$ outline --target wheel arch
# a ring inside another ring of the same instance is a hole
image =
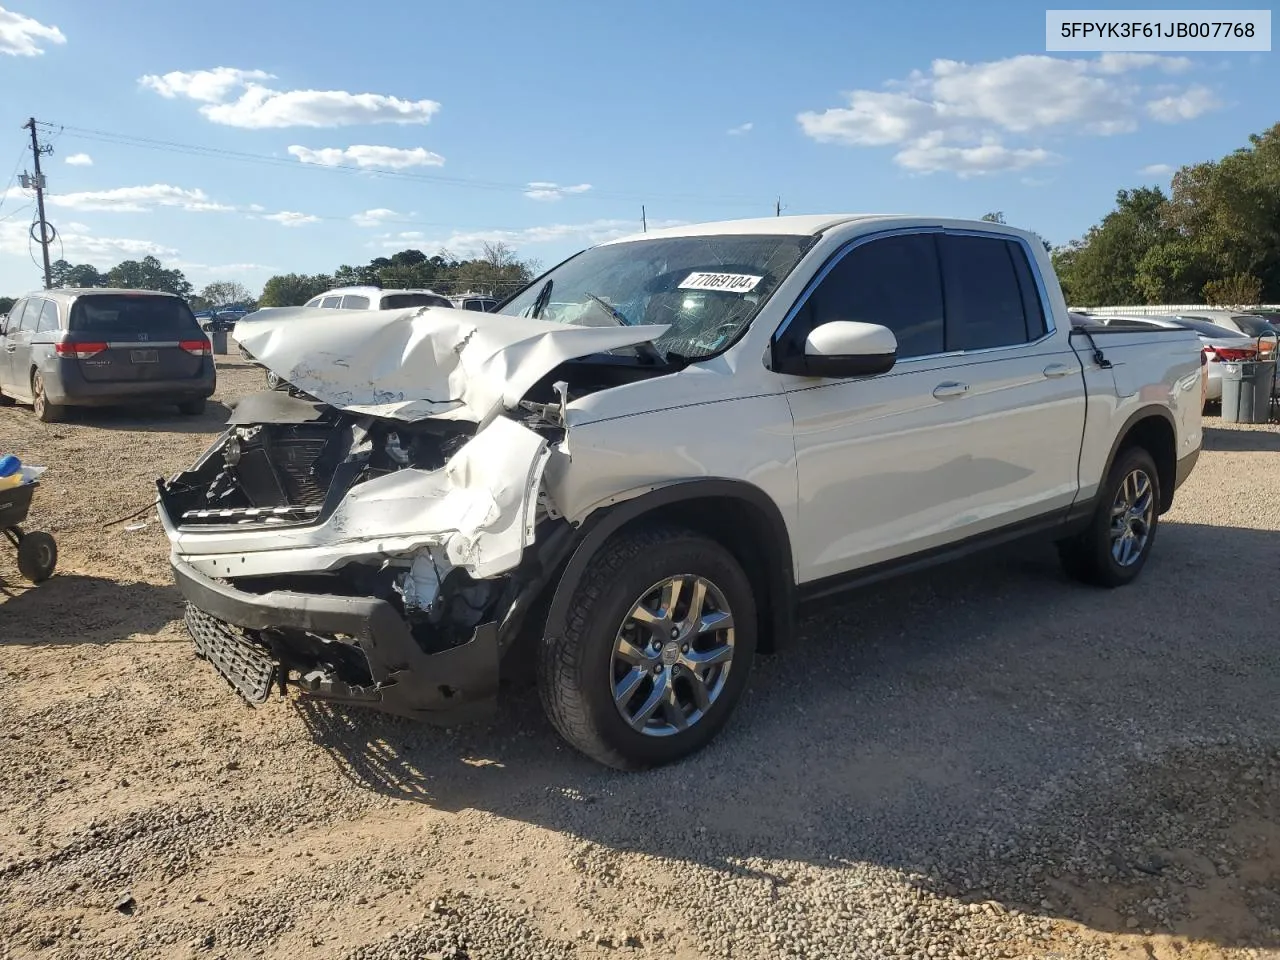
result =
[[[672,522],[703,534],[727,547],[750,579],[757,604],[760,652],[774,652],[788,643],[794,631],[796,611],[796,588],[790,538],[779,507],[766,493],[750,483],[728,479],[705,478],[678,482],[650,490],[588,515],[580,527],[580,538],[553,590],[544,630],[547,635],[562,635],[567,622],[572,598],[593,557],[610,538],[628,527]]]
[[[1177,433],[1172,414],[1164,406],[1152,405],[1138,410],[1129,416],[1114,440],[1103,474],[1103,479],[1109,477],[1117,458],[1125,451],[1134,447],[1142,447],[1151,455],[1156,464],[1161,495],[1160,514],[1167,512],[1172,505],[1176,482],[1177,460]]]

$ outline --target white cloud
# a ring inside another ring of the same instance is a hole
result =
[[[61,243],[60,251],[64,258],[72,262],[87,262],[99,267],[113,266],[124,259],[136,259],[149,255],[168,260],[178,256],[178,250],[148,240],[99,236],[94,235],[82,224],[66,224],[59,232]],[[25,258],[29,255],[27,232],[30,223],[9,221],[0,223],[0,252],[16,255]]]
[[[1193,119],[1220,106],[1220,102],[1208,88],[1195,84],[1180,94],[1167,96],[1149,101],[1146,106],[1148,114],[1154,119],[1163,123],[1176,123]]]
[[[170,99],[181,96],[201,103],[200,112],[212,122],[247,129],[298,127],[319,128],[383,123],[426,124],[439,109],[440,103],[430,100],[407,100],[387,95],[330,90],[275,90],[258,82],[276,78],[272,75],[258,70],[218,67],[214,69],[143,76],[138,82]]]
[[[106,190],[46,195],[46,204],[57,208],[87,211],[142,212],[159,207],[174,207],[196,212],[219,211],[231,211],[233,207],[213,202],[202,189],[188,189],[162,184],[115,188]]]
[[[486,243],[502,242],[517,248],[551,242],[573,242],[589,245],[641,232],[640,221],[616,219],[600,219],[584,223],[572,224],[559,223],[518,229],[501,229],[470,231],[456,231],[447,237],[431,240],[421,231],[409,231],[385,235],[379,238],[379,245],[386,249],[402,249],[408,244],[434,250],[444,248],[460,256],[464,256],[480,252]],[[655,229],[682,225],[685,221],[675,220],[650,221],[649,226]]]
[[[419,166],[442,166],[445,161],[443,157],[420,147],[410,149],[372,145],[353,145],[346,148],[323,148],[317,150],[298,145],[288,146],[288,152],[303,163],[331,166],[355,166],[363,168],[377,167],[391,169],[401,169]]]
[[[907,169],[923,173],[952,171],[962,178],[998,172],[1018,171],[1052,162],[1057,157],[1042,148],[1012,149],[995,142],[971,147],[945,146],[940,143],[923,140],[906,147],[895,156],[896,162]]]
[[[731,128],[727,132],[728,134],[734,136],[744,135],[752,130],[754,125],[752,122],[747,122]]]
[[[524,195],[531,199],[546,201],[558,201],[568,195],[580,194],[588,191],[592,188],[591,184],[584,183],[568,186],[561,186],[553,182],[538,181],[528,183]]]
[[[1156,177],[1166,177],[1170,175],[1174,172],[1174,168],[1168,164],[1158,163],[1145,166],[1140,169],[1138,173],[1145,176]]]
[[[259,80],[274,79],[274,75],[258,70],[244,70],[227,67],[218,67],[211,70],[202,70],[187,72],[176,71],[161,75],[145,75],[139,79],[139,83],[169,99],[181,96],[204,103],[214,104],[223,102],[233,91]]]
[[[249,205],[247,209],[252,212],[258,212],[256,213],[264,212],[266,208],[259,204],[254,203]]]
[[[1137,69],[1157,68],[1166,73],[1182,73],[1192,68],[1192,61],[1185,57],[1174,57],[1157,54],[1144,53],[1107,52],[1101,54],[1097,60],[1097,71],[1106,74],[1117,74]]]
[[[74,166],[92,166],[93,162],[92,157],[86,153],[76,153],[66,157],[64,161],[66,164]]]
[[[387,208],[375,208],[352,215],[352,221],[362,227],[372,227],[380,225],[389,220],[395,219],[402,216],[395,211]]]
[[[905,80],[891,81],[881,90],[854,90],[845,94],[846,105],[797,115],[802,132],[818,142],[858,146],[897,146],[896,164],[915,171],[951,170],[963,176],[1023,169],[1056,161],[1056,155],[1035,142],[1008,145],[1005,138],[1023,139],[1048,133],[1105,136],[1134,131],[1142,116],[1143,85],[1135,75],[1143,71],[1180,72],[1191,66],[1187,59],[1149,54],[1104,54],[1094,60],[1027,55],[980,63],[935,59],[927,71],[913,71]],[[1180,96],[1147,102],[1145,112],[1158,119],[1189,119],[1217,105],[1203,88],[1192,88]]]
[[[262,219],[266,219],[287,227],[294,227],[319,221],[320,217],[293,211],[281,211],[276,213],[263,215]]]
[[[16,56],[36,56],[44,54],[43,43],[58,45],[66,44],[66,37],[57,26],[43,24],[36,20],[0,7],[0,54]]]

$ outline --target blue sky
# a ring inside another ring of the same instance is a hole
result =
[[[488,238],[549,264],[600,238],[638,229],[642,202],[651,224],[769,215],[779,194],[788,213],[874,211],[973,216],[995,209],[1057,243],[1077,236],[1107,211],[1119,187],[1168,182],[1168,169],[1224,154],[1276,121],[1280,70],[1275,53],[1134,55],[1044,54],[1044,7],[1024,3],[860,5],[809,0],[774,5],[656,0],[632,5],[592,2],[358,5],[332,0],[182,4],[73,0],[0,0],[0,190],[0,293],[13,295],[40,285],[27,245],[31,200],[6,178],[31,163],[20,126],[29,115],[50,123],[49,219],[61,233],[66,259],[104,266],[152,252],[197,283],[237,279],[256,291],[272,272],[323,272],[409,247],[469,254]],[[146,147],[135,138],[200,147],[203,152]],[[269,159],[247,162],[213,150]]]

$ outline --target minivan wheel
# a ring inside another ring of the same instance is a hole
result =
[[[1058,543],[1058,550],[1065,571],[1074,578],[1096,586],[1113,587],[1126,585],[1137,578],[1149,558],[1158,531],[1161,496],[1158,472],[1152,457],[1145,449],[1135,447],[1120,453],[1100,491],[1096,510],[1088,528],[1077,537]]]
[[[598,552],[572,598],[571,617],[563,636],[544,637],[538,659],[538,684],[544,708],[556,729],[575,749],[618,770],[637,770],[672,762],[705,746],[724,725],[745,688],[757,644],[756,609],[749,580],[730,552],[718,543],[687,529],[665,527],[617,534]]]
[[[57,422],[63,418],[64,412],[63,407],[53,404],[48,401],[42,377],[39,371],[33,371],[31,381],[34,412],[39,420],[46,423],[52,423]]]

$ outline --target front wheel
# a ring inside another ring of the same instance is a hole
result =
[[[1152,457],[1144,448],[1130,448],[1120,454],[1101,489],[1096,510],[1088,528],[1077,537],[1059,543],[1058,548],[1063,567],[1069,575],[1084,582],[1103,587],[1124,586],[1138,577],[1149,558],[1158,529],[1161,498],[1158,472]]]
[[[674,527],[619,533],[602,547],[574,594],[571,619],[563,636],[543,638],[538,661],[539,691],[548,716],[561,735],[576,749],[607,765],[628,771],[670,763],[705,746],[721,730],[744,690],[757,643],[756,611],[750,582],[731,553],[720,544],[691,531]]]
[[[41,531],[34,531],[24,535],[19,542],[17,550],[18,569],[25,579],[33,583],[40,583],[52,576],[57,564],[57,547],[54,538],[50,535]]]

